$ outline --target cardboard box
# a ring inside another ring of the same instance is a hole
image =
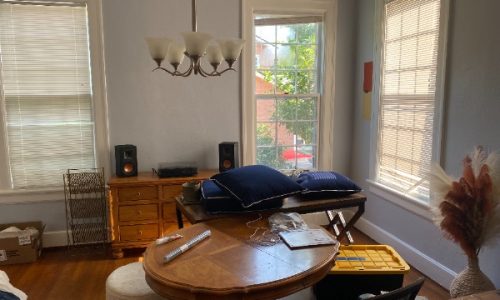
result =
[[[36,261],[40,255],[43,244],[42,241],[44,226],[39,220],[35,222],[28,222],[4,224],[0,224],[0,231],[12,226],[15,226],[23,231],[17,232],[10,232],[0,233],[0,266],[2,265],[33,262]],[[32,236],[30,230],[24,230],[28,227],[32,227],[38,230],[38,236]]]

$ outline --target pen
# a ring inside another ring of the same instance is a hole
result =
[[[157,239],[156,241],[156,245],[161,245],[169,242],[183,237],[182,235],[178,234],[174,234],[174,235],[162,237]]]

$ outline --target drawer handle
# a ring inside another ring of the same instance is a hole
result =
[[[143,235],[143,231],[141,230],[139,230],[138,233],[138,235],[142,236]]]
[[[141,210],[137,210],[137,215],[142,215],[142,211]]]
[[[139,197],[143,195],[142,194],[141,192],[137,192],[137,196]]]

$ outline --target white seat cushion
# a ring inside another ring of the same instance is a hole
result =
[[[21,300],[25,300],[27,299],[27,295],[22,291],[16,288],[10,283],[9,278],[5,272],[1,270],[0,271],[0,291],[2,291],[10,293],[16,296]]]
[[[147,284],[145,278],[145,273],[143,267],[142,262],[134,262],[118,268],[109,275],[106,281],[106,300],[161,300],[165,299],[156,294]]]

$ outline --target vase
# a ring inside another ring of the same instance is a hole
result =
[[[496,289],[491,280],[479,269],[478,257],[469,258],[467,267],[455,277],[451,284],[450,289],[450,294],[452,298],[460,297],[472,294]]]

